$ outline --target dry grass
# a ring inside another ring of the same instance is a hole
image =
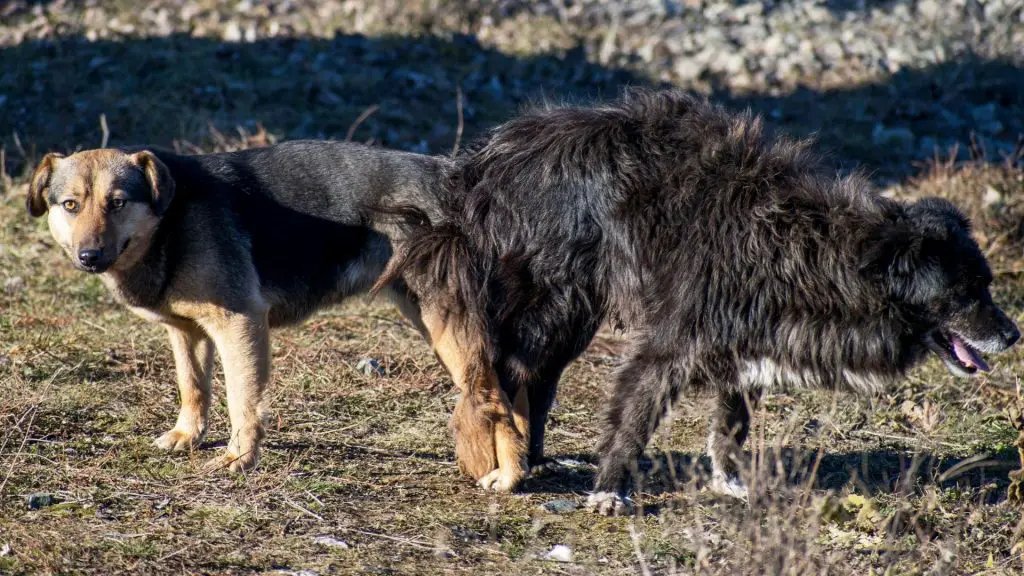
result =
[[[161,329],[141,322],[113,302],[96,279],[71,270],[49,238],[44,223],[24,217],[20,184],[0,205],[0,383],[0,573],[237,573],[311,570],[320,573],[564,573],[571,574],[680,573],[972,573],[1010,574],[1024,565],[1012,547],[1019,514],[1005,503],[1007,474],[1015,466],[1014,431],[1002,413],[1024,364],[1019,350],[1001,356],[990,376],[966,382],[953,379],[932,362],[886,396],[868,400],[803,391],[769,396],[756,421],[749,480],[755,495],[749,508],[702,491],[707,468],[700,455],[708,401],[699,398],[680,407],[675,424],[653,443],[640,516],[605,520],[580,509],[556,515],[539,507],[555,499],[581,505],[593,476],[592,440],[609,373],[614,365],[614,340],[605,339],[568,370],[550,426],[549,453],[569,464],[553,475],[528,481],[525,493],[509,496],[483,493],[456,472],[446,421],[454,400],[449,382],[418,335],[386,305],[357,302],[322,312],[301,327],[279,331],[274,341],[275,381],[271,394],[267,455],[258,472],[243,480],[203,474],[198,465],[223,444],[227,428],[223,406],[217,407],[210,442],[194,455],[168,455],[151,448],[149,439],[171,425],[176,406],[171,358]],[[997,296],[1018,319],[1024,307],[1019,207],[1024,175],[1007,166],[978,163],[956,168],[936,164],[922,179],[894,193],[949,195],[970,212],[997,271]],[[382,361],[387,376],[367,376],[354,367],[366,355]],[[573,548],[573,563],[555,563],[541,559],[557,543]],[[56,502],[32,510],[26,498],[51,494]],[[347,547],[317,543],[322,535],[345,542]]]
[[[991,375],[969,381],[955,380],[933,361],[883,397],[866,399],[802,391],[767,396],[750,442],[752,505],[746,506],[704,492],[707,462],[701,456],[709,399],[689,399],[652,445],[637,517],[605,519],[579,509],[554,514],[540,507],[557,499],[580,507],[593,480],[596,423],[615,361],[614,338],[602,340],[566,372],[551,421],[548,452],[566,465],[550,476],[529,480],[520,495],[496,495],[480,491],[457,473],[447,421],[455,397],[449,381],[419,337],[388,305],[355,301],[322,312],[300,327],[276,332],[267,449],[258,472],[241,480],[201,473],[200,464],[224,444],[228,427],[223,404],[216,407],[209,442],[194,455],[156,452],[149,440],[172,425],[177,405],[172,362],[161,328],[143,323],[112,301],[98,280],[70,269],[41,222],[24,215],[24,170],[44,149],[98,145],[102,137],[99,114],[105,114],[112,144],[151,142],[192,150],[232,149],[301,136],[343,136],[370,106],[381,106],[353,131],[354,139],[445,153],[452,148],[462,87],[466,138],[512,113],[519,102],[536,91],[606,93],[637,77],[580,62],[536,55],[521,58],[460,39],[330,36],[331,25],[351,29],[353,14],[309,21],[314,28],[251,45],[210,40],[210,33],[127,40],[115,34],[87,42],[79,35],[90,21],[71,3],[43,20],[69,36],[58,42],[12,41],[0,47],[0,130],[7,148],[0,155],[4,194],[0,192],[0,574],[236,573],[485,574],[1014,574],[1024,570],[1020,549],[1013,550],[1020,513],[1006,503],[1007,473],[1018,466],[1014,430],[1004,414],[1024,365],[1024,347],[998,357]],[[1018,321],[1024,318],[1024,174],[1011,164],[935,162],[893,194],[948,196],[969,211],[997,274],[996,297]],[[856,143],[871,127],[846,130],[842,106],[825,99],[829,113],[806,121]],[[355,367],[364,356],[379,360],[388,374],[368,377]],[[542,559],[558,543],[573,548],[573,562],[558,563]],[[533,52],[568,46],[554,29]],[[203,0],[198,25],[215,18],[219,3]],[[120,26],[132,24],[134,0],[120,0],[105,7],[126,6]],[[404,36],[434,32],[411,15]],[[875,102],[890,97],[871,87],[856,96]],[[786,100],[803,114],[809,93]]]

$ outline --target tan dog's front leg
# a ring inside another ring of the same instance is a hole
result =
[[[159,448],[178,451],[192,448],[201,442],[206,432],[210,402],[210,386],[214,353],[212,341],[198,325],[190,325],[166,326],[174,356],[180,400],[180,411],[174,428],[156,439],[154,443]]]
[[[267,313],[265,309],[259,312],[235,313],[228,312],[217,318],[199,320],[215,343],[224,368],[226,382],[228,411],[231,423],[231,434],[225,455],[214,459],[207,464],[207,469],[227,467],[234,473],[240,473],[256,466],[259,460],[259,445],[264,435],[261,417],[263,396],[269,381],[270,369],[270,345]]]
[[[528,474],[527,459],[529,408],[525,390],[518,394],[513,407],[500,386],[494,369],[485,359],[479,335],[463,334],[457,321],[447,320],[435,309],[426,306],[423,311],[423,322],[429,333],[435,353],[448,370],[461,394],[452,417],[452,425],[455,432],[456,454],[460,470],[478,481],[483,488],[506,492],[513,491]]]
[[[491,401],[492,405],[501,408],[495,418],[494,439],[495,450],[499,467],[479,479],[478,483],[483,488],[506,492],[514,490],[528,474],[529,469],[527,462],[529,439],[529,407],[528,394],[526,388],[520,388],[517,392],[515,400],[511,405],[512,411],[508,412],[509,402],[507,396],[499,389],[495,389],[497,398]]]

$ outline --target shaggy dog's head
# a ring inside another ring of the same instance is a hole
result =
[[[867,242],[862,262],[862,271],[883,283],[884,289],[910,326],[918,345],[936,354],[954,375],[967,376],[989,369],[981,353],[997,353],[1013,345],[1020,338],[1018,328],[993,301],[989,291],[992,275],[985,258],[971,236],[969,221],[952,203],[938,198],[925,198],[907,206],[899,218],[880,227]]]

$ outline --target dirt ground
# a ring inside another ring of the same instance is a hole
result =
[[[1005,414],[1024,368],[1024,346],[993,359],[990,375],[957,381],[934,359],[882,397],[866,398],[796,390],[767,396],[750,441],[749,506],[712,495],[704,489],[708,464],[702,453],[709,398],[688,398],[649,449],[638,515],[604,519],[581,508],[593,479],[598,418],[617,359],[619,336],[606,333],[566,372],[549,425],[547,452],[563,465],[547,476],[527,480],[520,494],[502,495],[482,491],[457,472],[448,422],[456,394],[420,335],[386,303],[352,300],[273,336],[274,381],[269,393],[268,436],[260,468],[246,478],[204,473],[200,465],[224,446],[228,427],[220,373],[213,382],[217,399],[207,442],[192,454],[165,454],[151,446],[152,439],[173,425],[177,404],[172,358],[162,328],[142,322],[112,300],[98,279],[73,270],[50,238],[44,221],[32,221],[24,211],[25,171],[47,150],[97,146],[106,126],[113,144],[151,142],[187,150],[233,149],[298,136],[352,137],[435,153],[448,152],[458,133],[456,87],[446,71],[500,70],[510,78],[561,93],[609,93],[639,77],[565,56],[524,59],[461,40],[359,38],[286,40],[252,48],[175,36],[130,42],[75,37],[0,46],[0,166],[4,181],[0,202],[0,574],[763,574],[1020,574],[1024,567],[1019,510],[1007,503],[1008,473],[1019,467],[1014,430]],[[996,300],[1018,321],[1024,320],[1024,171],[1000,159],[887,167],[875,156],[841,158],[881,172],[898,196],[949,196],[969,212],[994,270]],[[509,116],[531,91],[527,86],[498,92],[482,82],[460,84],[465,106],[464,139]],[[339,74],[331,92],[302,84],[318,74]],[[357,367],[364,357],[378,361],[385,374],[367,374]],[[1,25],[23,26],[29,12]],[[136,4],[124,1],[124,22]],[[829,135],[841,129],[827,120]]]

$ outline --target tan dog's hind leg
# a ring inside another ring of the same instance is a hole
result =
[[[526,414],[523,418],[515,418],[509,402],[501,388],[494,370],[486,360],[482,341],[477,337],[461,335],[455,327],[458,323],[446,322],[434,309],[423,309],[422,317],[431,339],[435,351],[462,393],[453,413],[452,424],[455,434],[457,460],[461,471],[478,481],[482,487],[503,491],[512,491],[527,474],[527,440],[521,430],[528,430],[528,403],[524,392],[516,396],[521,412]]]
[[[174,428],[153,441],[157,447],[167,450],[185,450],[198,445],[202,440],[206,432],[210,402],[210,385],[214,354],[213,341],[195,324],[182,326],[166,325],[175,361],[178,388],[180,397],[180,411]]]
[[[226,454],[207,463],[207,469],[227,467],[234,473],[240,473],[256,466],[259,460],[259,445],[264,435],[262,423],[262,401],[270,377],[270,344],[267,312],[265,308],[259,312],[235,313],[221,310],[221,315],[198,320],[215,342],[224,368],[226,382],[228,411],[231,423],[231,433]]]

